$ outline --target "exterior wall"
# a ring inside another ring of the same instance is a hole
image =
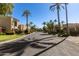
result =
[[[16,20],[16,19],[9,16],[0,16],[0,26],[5,28],[6,29],[6,33],[9,33],[14,32],[15,27],[14,20],[16,21],[17,25],[16,26],[18,30],[19,23],[20,22]]]
[[[19,26],[19,30],[22,31],[26,30],[27,26],[26,28],[26,25],[21,25],[21,23]]]
[[[11,32],[11,17],[5,16],[0,16],[0,26],[6,28],[6,32]]]
[[[68,26],[69,30],[78,31],[79,31],[79,23],[69,23]],[[66,25],[63,26],[66,27]]]
[[[0,27],[0,32],[2,32],[2,27]]]
[[[20,24],[19,21],[18,22],[15,18],[11,18],[11,30],[19,29],[18,28]],[[16,26],[15,24],[16,21]]]

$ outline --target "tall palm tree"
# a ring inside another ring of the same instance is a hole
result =
[[[32,25],[31,28],[31,29],[33,32],[36,31],[36,25]]]
[[[33,22],[30,22],[29,24],[30,28],[33,24]]]
[[[54,22],[56,23],[57,21],[55,18]]]
[[[44,28],[46,24],[46,23],[47,22],[43,22]]]
[[[68,12],[67,7],[68,3],[65,3],[65,7],[66,19],[67,30],[67,34],[69,34],[68,22]]]
[[[24,9],[23,16],[27,17],[26,18],[26,22],[27,30],[26,28],[27,32],[28,35],[28,16],[30,15],[30,11],[26,9],[25,11]]]
[[[30,30],[31,33],[33,23],[34,22],[30,22],[29,24]]]
[[[55,18],[54,23],[54,27],[53,31],[57,32],[56,31],[56,24],[57,20]]]
[[[57,12],[58,24],[59,32],[60,30],[60,14],[59,14],[61,7],[65,8],[60,4],[62,3],[54,3],[56,4],[53,4],[49,7],[51,8],[49,9],[54,11],[56,8]]]
[[[61,22],[63,26],[64,21],[61,21]]]
[[[46,25],[47,31],[50,35],[51,34],[53,33],[53,28],[54,28],[52,20],[49,21],[49,23],[48,21]]]
[[[61,21],[62,25],[62,29],[63,29],[64,21]]]
[[[14,6],[12,3],[0,3],[0,15],[5,15],[3,16],[7,15],[11,15],[13,10]]]
[[[46,24],[48,23],[44,22],[43,23],[43,30],[45,33],[47,29],[46,28]]]
[[[12,3],[7,3],[6,6],[6,15],[11,15],[14,7]]]

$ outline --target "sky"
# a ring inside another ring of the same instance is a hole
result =
[[[13,12],[12,16],[16,18],[20,21],[21,24],[26,24],[26,20],[25,17],[22,16],[24,10],[26,9],[30,11],[31,15],[29,17],[29,22],[32,21],[37,27],[41,28],[43,25],[41,24],[45,21],[46,22],[50,20],[52,20],[52,21],[56,19],[57,19],[57,15],[56,10],[54,11],[49,10],[49,7],[52,5],[48,3],[15,3],[14,6]],[[68,17],[69,23],[79,23],[79,4],[77,3],[71,3],[73,4],[68,4]],[[66,21],[65,16],[65,10],[62,8],[61,7],[60,14],[60,20],[66,22],[65,19]]]

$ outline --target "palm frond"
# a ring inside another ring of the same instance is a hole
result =
[[[29,10],[26,9],[26,11],[25,9],[22,15],[23,16],[27,16],[31,14]]]
[[[57,5],[55,4],[56,5],[51,5],[49,9],[52,10],[50,9],[55,9],[53,8]]]
[[[62,8],[65,9],[64,6],[61,5]]]

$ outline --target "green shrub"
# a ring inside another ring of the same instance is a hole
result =
[[[77,36],[78,35],[77,31],[70,31],[70,35],[73,36]]]
[[[43,32],[46,33],[47,31],[45,27],[43,27]]]
[[[0,31],[0,35],[5,35],[5,33],[1,32]]]
[[[13,32],[9,33],[6,33],[6,35],[13,35],[15,33]]]
[[[20,34],[24,32],[20,30],[15,30],[16,35],[17,34]]]
[[[28,30],[25,30],[24,33],[27,34],[28,34]]]

